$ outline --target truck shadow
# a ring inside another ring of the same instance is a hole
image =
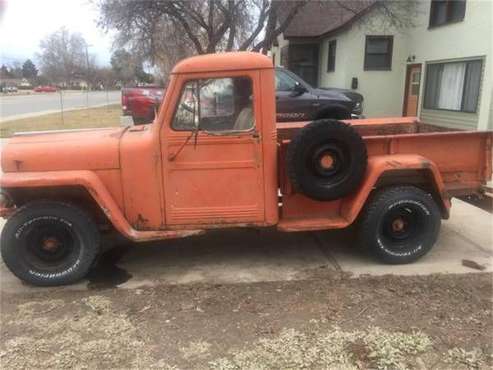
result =
[[[206,234],[189,238],[139,244],[133,243],[120,243],[103,254],[88,276],[90,289],[105,289],[117,286],[132,287],[151,285],[172,284],[207,283],[214,284],[293,280],[308,279],[328,274],[341,274],[342,271],[331,251],[337,250],[337,254],[343,253],[349,256],[362,253],[356,246],[352,229],[327,232],[281,233],[271,229],[231,229],[211,231]]]

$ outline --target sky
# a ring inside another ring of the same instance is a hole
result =
[[[90,46],[88,52],[96,57],[96,62],[101,66],[109,64],[113,37],[97,27],[98,10],[90,0],[0,0],[0,64],[10,64],[16,61],[23,63],[29,57],[36,63],[36,55],[39,51],[40,41],[53,32],[64,26],[71,32],[78,32],[83,36]]]

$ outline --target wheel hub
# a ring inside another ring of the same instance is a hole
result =
[[[401,218],[399,217],[392,221],[392,230],[395,232],[401,232],[405,230],[406,224],[404,220]]]
[[[49,238],[45,238],[42,242],[42,249],[47,252],[56,252],[61,245],[61,243],[57,238],[53,237],[47,237]]]
[[[322,155],[320,159],[320,164],[322,168],[327,169],[332,169],[335,161],[333,156],[327,153],[323,155]]]

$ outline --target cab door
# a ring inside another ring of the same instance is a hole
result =
[[[247,73],[233,72],[224,76],[205,75],[187,79],[183,76],[177,76],[176,89],[180,96],[161,133],[163,146],[162,154],[166,225],[185,228],[195,225],[206,227],[228,224],[241,226],[246,225],[261,224],[265,221],[264,202],[264,186],[261,135],[261,115],[254,103],[254,98],[259,92],[259,72],[251,71]]]

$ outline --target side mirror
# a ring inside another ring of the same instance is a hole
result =
[[[293,88],[292,96],[299,96],[307,92],[307,89],[298,82],[296,82]]]

